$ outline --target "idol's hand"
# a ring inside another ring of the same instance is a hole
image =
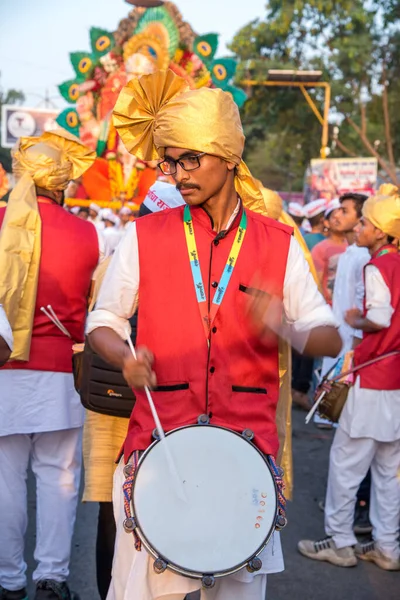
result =
[[[136,350],[137,361],[130,352],[127,352],[123,360],[122,372],[125,379],[129,386],[138,390],[142,389],[146,386],[150,387],[155,387],[157,384],[155,372],[152,369],[154,358],[150,350],[144,347],[141,347]]]

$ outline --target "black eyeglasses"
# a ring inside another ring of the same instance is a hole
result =
[[[168,175],[172,175],[176,174],[177,170],[177,164],[179,164],[182,169],[186,171],[192,171],[198,169],[200,166],[200,157],[204,156],[207,153],[203,152],[198,154],[188,155],[184,156],[177,160],[171,158],[167,158],[158,164],[158,166],[161,170],[163,174]]]

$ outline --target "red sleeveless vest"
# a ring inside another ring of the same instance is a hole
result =
[[[29,361],[10,361],[2,369],[28,369],[72,373],[72,346],[74,342],[82,342],[84,338],[84,326],[92,274],[99,260],[98,237],[94,226],[68,213],[56,204],[38,203],[42,224],[41,254],[39,272],[39,276]],[[58,317],[71,335],[74,341],[65,336],[40,310],[42,306],[47,307],[48,303],[52,306]],[[0,227],[4,218],[5,208],[0,210]]]
[[[400,350],[400,253],[394,254],[384,254],[380,256],[373,256],[368,264],[371,264],[378,268],[391,294],[391,304],[394,310],[390,326],[375,333],[364,333],[362,343],[355,349],[353,362],[357,365],[384,354],[396,350]],[[360,370],[360,388],[383,390],[400,390],[400,354],[399,354]],[[364,315],[367,311],[364,306]]]
[[[254,442],[264,452],[276,455],[279,445],[275,421],[279,389],[278,347],[276,338],[267,344],[261,343],[251,326],[247,313],[251,290],[256,274],[262,275],[265,290],[282,298],[285,273],[292,229],[247,210],[248,222],[246,235],[228,287],[212,327],[211,342],[208,347],[197,301],[185,238],[183,222],[183,206],[144,217],[136,222],[138,239],[140,271],[139,297],[140,301],[137,342],[138,347],[145,344],[155,355],[154,367],[158,385],[153,396],[162,424],[166,431],[189,424],[195,424],[201,414],[209,415],[211,424],[223,426],[240,432],[249,427],[255,434]],[[201,207],[191,208],[202,275],[208,298],[213,297],[231,249],[241,215],[237,216],[231,228],[224,237],[216,236],[209,216]],[[137,391],[135,405],[130,421],[124,452],[126,460],[134,450],[144,449],[151,443],[154,424],[145,394]]]

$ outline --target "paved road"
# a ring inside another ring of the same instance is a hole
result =
[[[269,576],[267,600],[400,600],[400,573],[388,573],[381,570],[374,565],[360,562],[356,568],[345,569],[322,563],[314,562],[299,555],[296,549],[297,540],[304,538],[317,539],[323,537],[323,514],[318,508],[318,500],[323,498],[325,489],[329,449],[333,433],[317,430],[312,425],[304,426],[304,413],[294,410],[294,422],[293,445],[295,470],[295,497],[288,510],[289,524],[282,534],[286,565],[285,573]],[[95,566],[94,561],[97,506],[92,504],[81,504],[78,513],[71,568],[71,587],[80,593],[81,600],[99,600],[95,583]],[[27,537],[27,555],[30,574],[33,568],[34,524],[34,509],[35,503],[32,478],[30,480],[29,501],[30,521]]]

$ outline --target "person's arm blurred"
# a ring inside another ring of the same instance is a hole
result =
[[[11,355],[11,350],[6,342],[3,337],[0,336],[0,367],[4,365],[9,359]]]
[[[9,359],[11,355],[13,347],[13,337],[11,328],[6,315],[1,305],[0,306],[0,366],[3,366]]]
[[[283,302],[262,292],[253,294],[250,310],[255,325],[261,338],[267,338],[271,330],[290,344],[298,352],[311,356],[329,356],[336,357],[340,352],[342,345],[342,340],[337,330],[338,324],[330,308],[319,291],[298,242],[292,238],[290,246],[284,283]],[[262,289],[267,287],[260,284],[255,288]],[[285,317],[285,322],[282,321],[282,311]]]

